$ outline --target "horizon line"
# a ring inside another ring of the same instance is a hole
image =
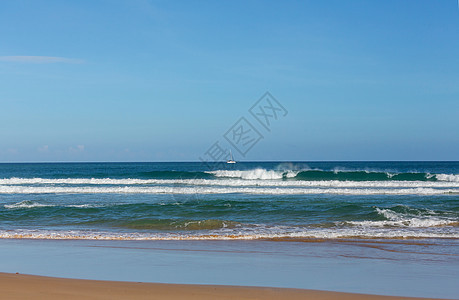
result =
[[[272,162],[289,163],[287,162],[296,163],[321,162],[459,162],[459,160],[308,160],[249,160],[245,161],[237,161],[237,163],[253,163],[265,162],[267,163]],[[4,162],[0,162],[0,164],[17,164],[48,163],[52,164],[53,163],[206,163],[199,160],[187,161],[182,161],[18,161]],[[214,161],[210,163],[226,163],[226,161]]]

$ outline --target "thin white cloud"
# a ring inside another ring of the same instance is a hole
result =
[[[49,147],[48,145],[44,145],[40,147],[39,146],[37,150],[39,151],[37,152],[45,153],[49,152]]]
[[[0,61],[12,62],[27,63],[43,63],[41,64],[50,63],[83,63],[83,60],[77,59],[60,57],[44,56],[0,56]]]
[[[85,146],[83,145],[78,145],[75,147],[69,147],[69,152],[72,153],[79,153],[84,152],[85,148]]]

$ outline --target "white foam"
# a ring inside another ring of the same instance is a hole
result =
[[[459,181],[445,179],[454,179],[456,175],[448,175],[440,181],[350,181],[328,180],[313,181],[293,180],[266,180],[262,178],[257,179],[256,177],[273,178],[282,176],[280,171],[271,171],[274,173],[269,173],[260,172],[260,174],[251,172],[238,174],[238,172],[246,172],[244,171],[214,171],[217,172],[231,172],[232,178],[223,176],[216,179],[120,179],[104,178],[100,179],[90,178],[75,178],[57,179],[35,178],[10,178],[0,179],[0,186],[27,185],[43,186],[44,185],[89,185],[93,186],[108,185],[116,185],[120,186],[135,185],[194,185],[217,186],[259,186],[282,187],[327,187],[364,188],[402,188],[406,187],[413,188],[421,188],[425,187],[436,188],[452,188],[459,187]],[[286,173],[285,177],[294,177],[294,173]],[[254,178],[247,180],[241,177]]]
[[[459,189],[410,188],[395,188],[391,189],[371,188],[321,188],[313,187],[309,188],[275,187],[249,187],[229,186],[225,187],[203,186],[181,187],[183,186],[81,186],[40,186],[4,185],[0,187],[0,194],[103,194],[201,194],[222,194],[235,193],[285,195],[318,194],[368,195],[386,194],[389,195],[404,195],[415,194],[420,195],[453,194],[459,194]]]
[[[112,206],[115,204],[104,205],[88,204],[83,204],[79,205],[63,205],[63,207],[81,208],[98,208],[110,206]]]
[[[216,176],[216,177],[239,178],[250,180],[258,179],[267,180],[271,180],[287,178],[292,178],[296,176],[300,171],[287,170],[287,171],[268,170],[260,168],[249,170],[219,170],[215,171],[207,172]]]
[[[337,194],[360,195],[387,194],[400,195],[415,194],[424,195],[447,194],[459,194],[459,181],[453,181],[455,175],[444,175],[441,181],[350,181],[328,180],[314,181],[292,180],[278,180],[287,177],[294,177],[297,171],[268,171],[264,169],[256,169],[247,171],[213,171],[218,179],[147,179],[77,178],[49,179],[45,178],[8,178],[0,179],[0,194],[29,194],[62,193],[82,194],[95,193],[121,194],[125,193],[138,194],[212,194],[238,193],[261,194]]]
[[[212,230],[188,232],[138,233],[140,232],[117,232],[101,231],[63,230],[56,231],[50,230],[26,230],[22,229],[12,230],[0,230],[0,238],[29,239],[75,239],[98,240],[244,240],[267,239],[279,239],[283,238],[300,239],[311,238],[328,239],[351,238],[380,238],[389,239],[412,238],[451,238],[455,239],[459,238],[459,231],[457,227],[445,229],[446,228],[429,228],[421,230],[410,228],[373,228],[369,229],[365,227],[343,228],[334,228],[320,229],[291,227],[285,226],[270,227],[260,226],[253,226],[249,228],[223,228],[216,230]]]
[[[65,205],[67,204],[58,205],[50,204],[46,204],[30,201],[22,201],[17,203],[11,204],[6,204],[2,206],[7,209],[27,209],[31,208],[48,207],[58,207],[56,206],[62,207],[83,208],[98,208],[116,205],[118,205],[113,203],[103,205],[101,204],[71,204]]]
[[[58,179],[36,178],[18,178],[14,177],[12,178],[8,178],[0,179],[0,185],[8,185],[41,184],[53,184],[92,185],[123,185],[146,184],[153,184],[161,182],[161,180],[153,179],[149,180],[141,179],[126,179],[98,178],[68,178]]]
[[[421,216],[423,215],[416,215],[405,213],[399,213],[389,209],[385,209],[375,208],[378,214],[382,215],[389,220],[373,221],[348,221],[344,223],[351,224],[356,226],[371,227],[400,227],[423,228],[445,226],[458,224],[459,220],[455,219],[445,218],[447,217],[442,218],[437,216],[429,215]],[[434,212],[431,213],[435,214]]]
[[[277,187],[319,187],[342,188],[406,188],[420,188],[424,187],[433,188],[450,188],[459,187],[459,182],[455,183],[451,182],[419,181],[340,181],[336,180],[306,181],[291,181],[287,180],[281,181],[272,181],[253,179],[254,180],[233,179],[223,178],[218,180],[200,179],[172,180],[165,180],[157,184],[178,184],[195,185],[218,186],[254,186]]]
[[[39,203],[30,201],[23,201],[18,203],[12,204],[5,204],[4,207],[8,209],[17,209],[28,208],[47,207],[51,207],[55,205],[43,204]]]
[[[449,174],[437,174],[434,176],[438,179],[436,180],[444,181],[455,182],[459,182],[459,175]]]

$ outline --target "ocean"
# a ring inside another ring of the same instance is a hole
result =
[[[270,240],[301,241],[311,239],[354,239],[455,240],[459,238],[459,162],[239,162],[235,164],[215,164],[211,166],[201,162],[159,162],[147,163],[0,163],[0,238],[9,239],[158,240]]]

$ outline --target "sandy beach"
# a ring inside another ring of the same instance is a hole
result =
[[[0,300],[133,299],[187,300],[192,299],[255,299],[310,300],[415,299],[459,300],[459,136],[456,131],[459,126],[459,0],[439,1],[335,1],[206,1],[114,0],[110,1],[0,0]]]
[[[18,274],[0,273],[0,288],[5,299],[128,299],[235,299],[313,299],[321,300],[334,299],[375,299],[422,299],[420,298],[382,296],[298,289],[250,287],[170,284],[146,283],[86,280],[58,278]]]
[[[383,299],[386,297],[360,296],[355,295],[380,295],[393,296],[395,300],[404,297],[457,299],[457,264],[455,251],[457,244],[447,240],[441,244],[429,245],[425,243],[408,244],[404,242],[374,243],[350,241],[302,242],[244,241],[116,241],[60,240],[0,239],[0,257],[3,257],[0,270],[0,288],[5,299],[49,299],[54,294],[56,298],[75,299],[118,299],[122,298],[139,299],[229,299]],[[337,291],[335,293],[317,291]]]

